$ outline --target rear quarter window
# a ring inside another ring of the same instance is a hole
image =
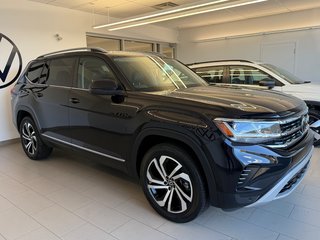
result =
[[[33,83],[39,83],[40,76],[42,72],[44,64],[44,62],[35,62],[37,63],[32,63],[28,69],[26,73],[26,76],[29,81]]]

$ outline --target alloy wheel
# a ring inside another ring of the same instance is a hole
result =
[[[31,123],[27,122],[25,122],[22,127],[22,133],[23,145],[24,147],[30,155],[34,155],[36,153],[37,149],[37,139],[35,130]]]
[[[160,207],[165,208],[168,212],[176,214],[185,212],[187,210],[193,199],[193,188],[191,180],[189,175],[178,161],[171,157],[162,155],[158,159],[154,158],[149,164],[147,168],[147,187],[150,193],[154,200]]]

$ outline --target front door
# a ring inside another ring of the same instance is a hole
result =
[[[115,76],[106,62],[101,58],[90,56],[85,57],[80,57],[78,67],[78,76],[70,92],[70,127],[72,138],[72,144],[80,149],[106,157],[111,161],[124,162],[128,154],[126,150],[129,144],[128,129],[127,127],[131,118],[136,114],[136,109],[131,107],[127,102],[127,97],[120,100],[113,96],[105,95],[95,95],[90,93],[89,89],[92,81],[105,79],[117,81]]]

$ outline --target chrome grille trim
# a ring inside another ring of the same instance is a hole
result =
[[[280,123],[281,133],[279,138],[276,138],[271,141],[266,143],[267,147],[278,148],[286,148],[294,144],[299,141],[299,140],[305,136],[309,128],[308,122],[308,118],[309,118],[307,113],[305,113],[301,115],[302,116],[286,119],[288,120],[280,121]]]

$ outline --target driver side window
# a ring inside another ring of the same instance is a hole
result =
[[[230,66],[229,69],[229,73],[230,83],[233,84],[240,84],[255,85],[259,86],[259,82],[261,81],[270,80],[274,80],[276,86],[281,86],[281,85],[278,81],[268,74],[264,72],[259,69],[249,66]]]
[[[79,62],[78,73],[77,82],[75,87],[83,89],[89,89],[92,82],[96,80],[113,80],[117,81],[113,73],[109,67],[104,60],[99,58],[93,57],[81,57]]]

